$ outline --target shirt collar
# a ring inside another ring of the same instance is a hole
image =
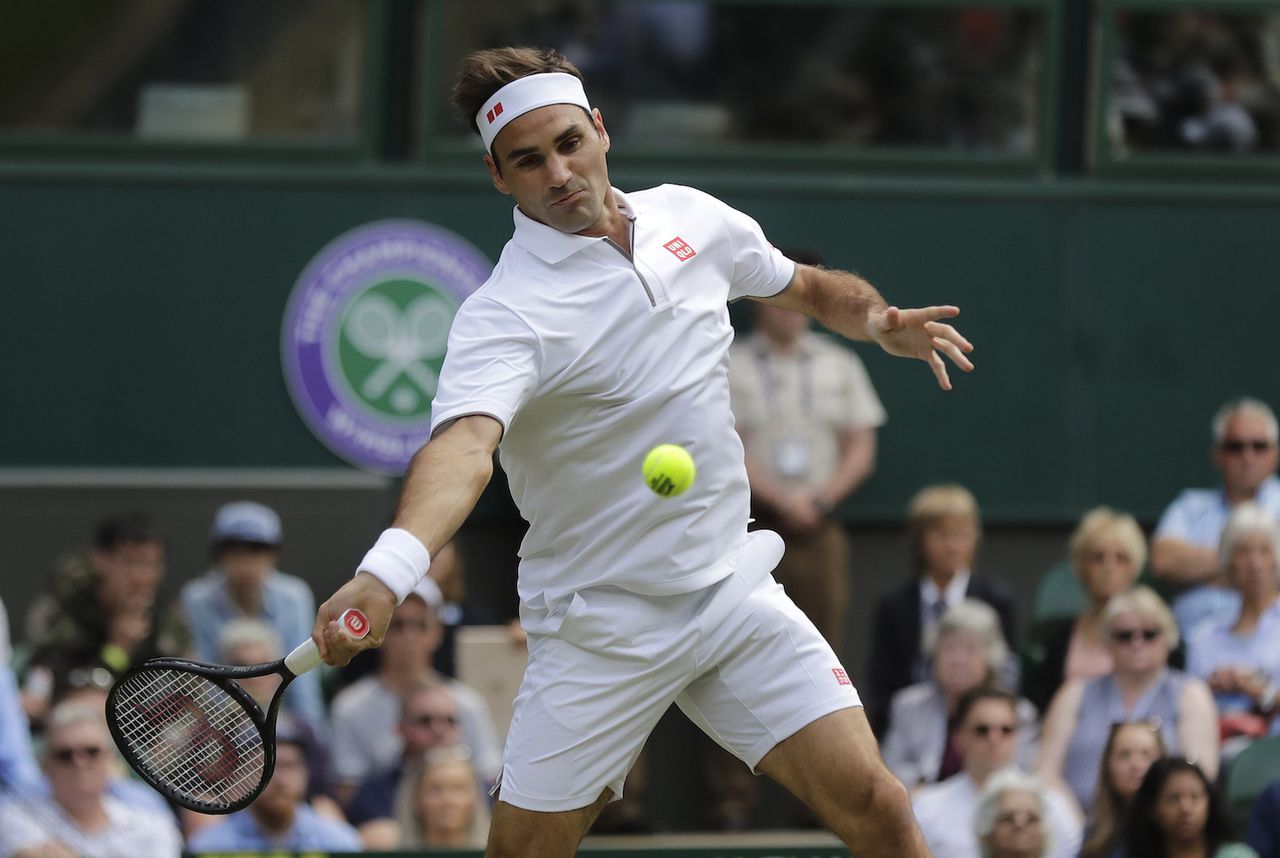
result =
[[[605,239],[601,237],[590,237],[564,232],[534,220],[525,214],[516,206],[513,210],[514,232],[513,239],[515,243],[544,262],[555,265],[581,250]],[[620,190],[613,188],[613,195],[620,209],[631,220],[635,219],[634,210]]]
[[[954,575],[948,584],[945,593],[941,594],[949,608],[964,600],[971,575],[970,570],[961,570]],[[935,582],[926,576],[920,581],[920,590],[925,599],[926,604],[932,605],[939,598],[940,592]]]

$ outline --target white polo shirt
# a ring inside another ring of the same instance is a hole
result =
[[[697,591],[726,576],[745,540],[750,498],[742,451],[730,408],[727,352],[733,337],[726,302],[744,297],[776,295],[790,283],[795,265],[769,244],[756,221],[695,188],[667,185],[615,197],[633,224],[633,260],[609,240],[563,233],[514,211],[515,231],[488,282],[463,303],[454,321],[432,413],[432,430],[455,418],[476,413],[493,416],[506,428],[499,454],[515,501],[530,527],[522,545],[518,587],[526,626],[537,632],[539,618],[585,587],[609,584],[647,596]],[[686,446],[699,469],[693,487],[682,496],[663,498],[650,491],[640,474],[644,454],[662,442]]]

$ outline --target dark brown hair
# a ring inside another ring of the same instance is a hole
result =
[[[475,133],[480,134],[474,121],[476,114],[484,104],[498,89],[515,80],[535,74],[558,72],[571,74],[582,80],[582,73],[558,51],[548,48],[517,47],[477,50],[463,59],[451,94],[451,101],[463,122]]]

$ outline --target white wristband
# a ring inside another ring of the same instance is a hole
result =
[[[427,572],[430,564],[430,555],[428,550],[417,537],[407,530],[399,528],[391,528],[384,531],[359,564],[357,572],[367,572],[373,575],[395,593],[398,604],[402,602]]]

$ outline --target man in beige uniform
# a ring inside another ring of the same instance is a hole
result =
[[[885,423],[886,414],[863,365],[851,351],[809,330],[807,316],[784,309],[760,304],[755,332],[730,348],[731,401],[737,429],[743,441],[751,490],[752,512],[759,525],[782,533],[788,549],[773,575],[838,653],[843,646],[843,624],[849,598],[848,539],[832,511],[872,473],[875,464],[877,428]]]

